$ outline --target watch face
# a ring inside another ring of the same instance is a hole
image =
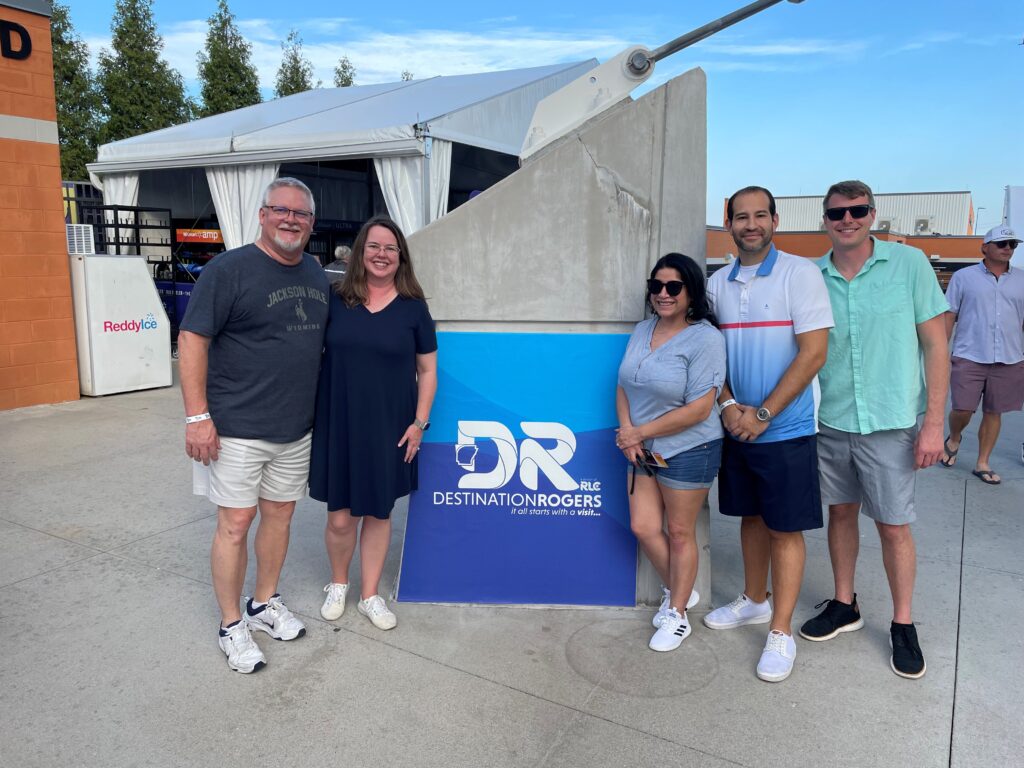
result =
[[[760,421],[765,422],[770,421],[772,415],[770,411],[766,408],[762,407],[757,410],[756,414],[756,418]]]

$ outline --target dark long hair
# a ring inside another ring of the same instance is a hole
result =
[[[343,280],[335,284],[334,289],[350,308],[365,303],[368,297],[366,268],[364,262],[364,250],[369,230],[375,226],[383,227],[392,232],[399,248],[399,262],[394,281],[397,292],[401,296],[425,301],[425,294],[415,275],[407,241],[399,226],[387,216],[374,216],[363,225],[354,242],[347,272]]]
[[[711,310],[706,288],[706,279],[698,264],[690,257],[680,253],[672,252],[661,257],[655,264],[649,277],[654,278],[659,270],[666,268],[675,269],[679,274],[690,299],[690,305],[686,318],[692,322],[707,320],[717,327],[718,323]]]

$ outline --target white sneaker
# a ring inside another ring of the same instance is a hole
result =
[[[266,665],[266,660],[264,655],[253,639],[249,627],[242,619],[229,628],[221,628],[218,639],[220,648],[227,655],[227,663],[232,670],[247,674],[257,671]]]
[[[384,600],[378,595],[374,595],[359,602],[357,606],[359,612],[368,618],[378,629],[385,630],[389,630],[395,627],[397,623],[397,618],[393,612],[389,610]]]
[[[756,603],[750,600],[746,595],[741,593],[737,598],[730,603],[712,611],[704,617],[703,621],[706,626],[713,629],[727,629],[752,624],[759,624],[768,623],[772,616],[772,609],[770,603],[766,600],[761,603]]]
[[[339,619],[344,613],[346,607],[345,602],[349,584],[341,584],[332,582],[324,587],[324,591],[327,595],[320,610],[322,617],[327,620],[332,621]]]
[[[756,670],[757,677],[763,681],[772,682],[780,682],[786,679],[791,674],[796,654],[796,646],[793,637],[775,629],[769,632],[765,646]]]
[[[675,608],[669,608],[661,624],[650,640],[649,647],[655,651],[664,652],[675,650],[690,633],[691,629],[684,612],[681,616]]]
[[[304,636],[306,631],[304,624],[296,617],[290,611],[282,602],[279,594],[275,594],[269,600],[265,606],[255,613],[251,613],[252,607],[252,599],[248,601],[244,619],[251,629],[261,630],[267,633],[276,640],[291,640]]]
[[[670,607],[671,593],[668,588],[662,587],[664,595],[658,611],[655,615],[652,621],[653,626],[657,628],[661,626],[661,623]],[[697,590],[693,589],[687,601],[686,610],[693,608],[699,601],[700,597]]]

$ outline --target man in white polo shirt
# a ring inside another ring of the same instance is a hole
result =
[[[778,251],[772,241],[779,221],[772,193],[761,187],[747,187],[736,192],[727,202],[727,224],[739,252],[733,267],[719,270],[709,280],[708,295],[726,341],[728,377],[719,402],[726,435],[719,481],[719,504],[722,514],[740,516],[745,589],[733,602],[708,614],[703,621],[711,629],[726,629],[749,624],[772,624],[757,668],[758,678],[770,682],[783,681],[792,671],[796,650],[790,627],[801,585],[805,558],[803,531],[823,527],[817,463],[816,429],[812,381],[826,359],[828,333],[834,322],[823,276],[813,261]],[[769,566],[771,571],[774,612],[767,599]]]
[[[1024,405],[1024,271],[1010,267],[1011,258],[1020,241],[1015,232],[1005,224],[988,230],[983,240],[981,262],[953,273],[945,295],[951,309],[945,316],[947,338],[953,338],[950,383],[952,409],[948,417],[949,434],[945,441],[942,465],[952,467],[956,461],[963,433],[980,402],[983,414],[978,433],[979,451],[973,474],[986,484],[999,485],[1002,478],[991,469],[990,458],[1000,432],[1002,413],[1021,410]]]

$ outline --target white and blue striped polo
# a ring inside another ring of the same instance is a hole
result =
[[[833,318],[827,289],[818,266],[811,260],[779,251],[772,245],[766,257],[760,264],[743,269],[738,259],[731,268],[720,269],[708,281],[708,291],[712,306],[726,341],[728,380],[734,399],[743,404],[759,407],[776,387],[798,352],[796,335],[833,326]],[[775,415],[768,428],[755,442],[775,442],[815,434],[816,430],[813,387],[809,385],[780,413]]]

